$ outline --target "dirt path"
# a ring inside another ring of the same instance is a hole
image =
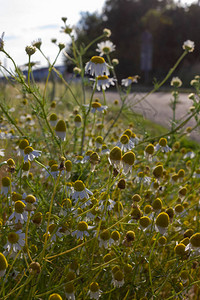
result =
[[[142,93],[139,93],[134,96],[130,95],[127,101],[128,101],[129,105],[133,108],[135,112],[139,113],[145,117],[145,118],[150,120],[167,128],[170,128],[170,121],[172,118],[172,110],[170,106],[171,101],[172,97],[170,93],[157,92],[149,96],[144,100],[137,104],[136,104],[138,100],[142,98],[146,94]],[[179,120],[188,114],[189,109],[192,105],[192,101],[188,99],[188,94],[183,94],[183,93],[179,95],[179,100],[177,105],[176,114],[176,119]],[[200,142],[200,128],[197,128],[191,133],[190,137],[196,141]],[[107,98],[110,101],[114,101],[115,99],[119,99],[117,93],[111,92],[107,92]],[[187,123],[186,127],[191,126],[195,126],[196,122],[193,118]]]

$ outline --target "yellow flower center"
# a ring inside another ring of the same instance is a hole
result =
[[[81,180],[77,180],[76,182],[75,180],[74,187],[75,191],[79,191],[80,192],[84,190],[85,189],[85,185],[84,184]]]
[[[70,172],[72,169],[72,162],[69,160],[68,159],[65,163],[65,167],[67,172]]]
[[[119,160],[120,161],[122,157],[122,152],[120,148],[118,147],[114,147],[110,152],[110,159],[113,160]]]
[[[195,233],[197,234],[192,235],[190,239],[190,242],[192,246],[196,247],[200,247],[200,233]]]
[[[15,166],[15,163],[13,159],[11,158],[7,160],[7,163],[9,167]]]
[[[53,112],[50,116],[50,121],[56,121],[58,118],[56,114],[54,113]]]
[[[98,136],[96,139],[96,142],[100,144],[103,144],[103,137],[102,136]]]
[[[12,194],[12,201],[16,202],[17,200],[21,200],[22,199],[22,195],[18,193],[14,192]]]
[[[8,235],[8,241],[12,244],[16,244],[17,243],[19,239],[19,235],[18,234],[14,232],[10,232]]]
[[[27,146],[24,150],[24,154],[31,154],[29,153],[33,152],[33,148],[31,146]]]
[[[90,284],[90,288],[91,292],[95,292],[94,293],[99,291],[99,284],[97,282],[93,282]]]
[[[33,203],[36,202],[36,198],[32,195],[28,195],[25,199],[25,202],[29,203]]]
[[[102,106],[101,103],[94,101],[96,102],[92,102],[92,107],[98,109],[96,108],[100,108]]]
[[[25,204],[21,201],[19,200],[15,202],[15,211],[20,214],[22,214],[24,212]]]
[[[114,279],[120,282],[124,279],[124,275],[123,275],[122,271],[118,270],[120,271],[115,272],[113,276],[114,276]]]
[[[114,231],[111,233],[111,237],[114,241],[118,241],[120,238],[120,233],[118,231]]]
[[[133,165],[135,161],[135,154],[131,151],[127,152],[122,156],[122,161],[127,164],[129,165]]]
[[[100,238],[105,241],[106,241],[110,239],[110,232],[108,230],[104,230],[100,235]]]
[[[50,224],[49,229],[50,234],[52,234],[55,230],[57,226],[57,225],[53,223],[54,224]]]
[[[11,183],[11,181],[9,177],[3,177],[2,180],[2,185],[5,187],[9,187]]]
[[[150,144],[146,146],[145,151],[147,153],[150,155],[152,155],[154,152],[154,148],[153,144]]]
[[[101,64],[105,63],[105,61],[103,57],[97,56],[93,56],[90,61],[93,63],[97,64]]]
[[[169,223],[169,217],[167,213],[163,212],[162,212],[157,216],[156,220],[156,224],[157,226],[165,228],[168,227]]]
[[[29,143],[27,139],[22,139],[24,140],[21,140],[19,144],[19,148],[22,150],[26,148],[28,145],[29,147]]]
[[[183,256],[185,253],[185,248],[186,246],[184,244],[180,243],[176,245],[174,249],[174,250],[177,256],[178,255]]]
[[[125,134],[123,134],[120,139],[120,142],[123,144],[128,144],[129,140],[129,137]]]
[[[165,245],[167,241],[166,237],[164,236],[160,236],[162,237],[159,237],[158,241],[160,245]]]
[[[8,265],[7,261],[5,257],[1,252],[0,254],[0,271],[4,271],[8,266]]]
[[[24,162],[22,168],[23,171],[29,171],[31,166],[31,164],[28,160],[28,162]]]
[[[102,49],[104,53],[108,53],[112,50],[108,47],[105,47]]]
[[[51,167],[51,172],[55,172],[58,171],[58,165],[57,164],[53,164]]]
[[[65,286],[65,289],[66,293],[71,294],[74,292],[74,287],[73,283],[69,283],[71,282],[67,283]]]
[[[86,231],[88,228],[88,224],[84,221],[82,221],[78,223],[78,230],[81,231]]]
[[[131,242],[135,240],[135,232],[131,231],[128,231],[126,234],[126,240],[129,242]]]
[[[50,295],[48,300],[62,300],[62,298],[59,294],[55,293]]]
[[[107,80],[109,77],[105,75],[101,75],[103,76],[98,76],[97,79],[100,80]]]
[[[59,120],[56,126],[55,131],[61,132],[65,132],[66,130],[66,125],[64,121],[65,120]]]
[[[167,143],[167,139],[165,138],[161,138],[159,141],[159,145],[163,147],[166,147]]]
[[[162,201],[158,198],[154,200],[152,204],[152,206],[154,210],[158,210],[162,208]]]
[[[146,228],[150,225],[151,221],[149,217],[145,216],[143,217],[141,217],[140,220],[140,225],[145,228]]]
[[[80,123],[81,123],[82,119],[80,115],[78,114],[77,114],[74,119],[75,122]]]

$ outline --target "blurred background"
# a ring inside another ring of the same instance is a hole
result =
[[[189,39],[195,42],[195,51],[187,56],[173,75],[180,77],[185,87],[189,86],[190,81],[194,76],[199,74],[200,68],[200,1],[150,0],[131,0],[67,1],[60,0],[55,3],[55,1],[34,1],[34,5],[23,0],[21,1],[9,0],[9,5],[2,1],[0,14],[1,30],[5,32],[5,49],[15,58],[18,65],[22,65],[26,63],[28,58],[24,50],[26,45],[29,45],[34,39],[41,38],[43,42],[43,51],[52,62],[57,52],[56,46],[51,44],[51,38],[57,38],[59,42],[65,43],[67,52],[71,54],[71,46],[69,37],[60,31],[62,25],[61,17],[68,17],[67,23],[73,28],[72,33],[78,45],[81,46],[87,45],[91,40],[102,34],[103,28],[109,28],[112,32],[110,39],[116,46],[116,51],[111,54],[111,58],[117,58],[120,62],[117,68],[117,72],[119,79],[138,74],[141,77],[140,82],[150,86],[154,81],[162,79],[183,52],[182,46],[184,42]],[[61,56],[58,64],[63,66],[68,73],[72,72],[74,66],[65,60],[64,56]],[[95,43],[86,54],[84,63],[88,61],[93,55],[97,55]],[[47,62],[41,60],[35,53],[33,59],[40,61],[37,68],[43,67],[47,67]],[[9,63],[1,54],[0,59],[2,63],[9,67]],[[7,15],[11,6],[13,7],[11,15]]]

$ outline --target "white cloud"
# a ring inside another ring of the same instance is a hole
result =
[[[60,29],[63,24],[60,17],[67,17],[67,23],[71,26],[75,25],[80,20],[80,11],[88,11],[92,12],[97,11],[101,11],[105,0],[56,0],[36,0],[32,1],[24,0],[0,0],[0,30],[4,31],[5,35],[4,39],[5,43],[5,49],[16,61],[17,65],[21,65],[27,62],[28,58],[25,52],[25,47],[31,44],[33,40],[40,38],[42,39],[42,44],[43,52],[52,62],[57,53],[58,49],[55,45],[51,43],[51,38],[57,38],[58,42],[67,43],[69,40],[66,35],[60,32]],[[41,61],[41,65],[47,65],[47,63],[38,52],[33,57],[33,61]],[[5,56],[0,52],[0,59],[4,64],[5,60]],[[11,67],[10,61],[6,60],[7,66]],[[62,63],[62,55],[57,62]]]

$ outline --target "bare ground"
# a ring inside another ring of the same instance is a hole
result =
[[[170,122],[172,118],[172,109],[170,105],[172,100],[172,95],[169,93],[158,92],[150,95],[145,98],[145,99],[138,103],[139,100],[143,98],[146,94],[144,93],[130,94],[127,100],[128,106],[136,112],[144,116],[145,118],[150,120],[167,128],[171,128]],[[182,93],[179,95],[179,99],[176,108],[176,120],[184,120],[189,113],[189,108],[193,105],[192,101],[188,99],[188,94]],[[198,127],[190,134],[190,138],[200,143],[200,128]],[[114,92],[106,92],[107,100],[108,101],[114,102],[115,99],[119,99],[118,93]],[[187,124],[186,127],[190,126],[191,127],[195,127],[196,123],[193,117]]]

